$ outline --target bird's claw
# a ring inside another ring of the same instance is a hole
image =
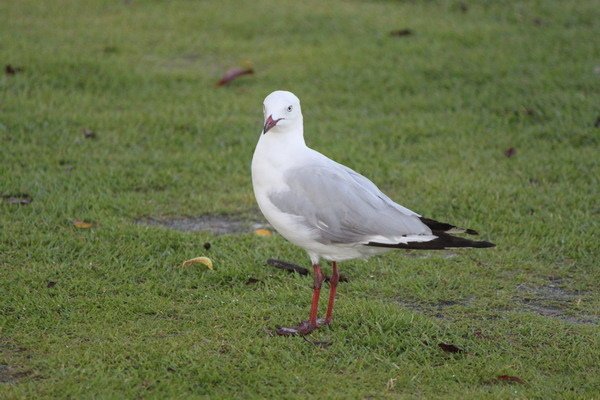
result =
[[[298,335],[303,336],[309,334],[318,328],[324,326],[328,326],[331,324],[331,320],[327,320],[326,318],[320,318],[316,320],[316,324],[312,324],[308,321],[303,321],[298,325],[294,327],[278,327],[276,330],[277,335],[284,336],[293,336]]]
[[[276,330],[277,335],[282,336],[293,336],[298,334],[298,330],[296,328],[290,327],[278,327]]]
[[[281,336],[293,336],[298,335],[303,336],[309,334],[320,326],[321,326],[320,319],[316,324],[312,324],[308,321],[303,321],[295,327],[277,327],[276,333]]]

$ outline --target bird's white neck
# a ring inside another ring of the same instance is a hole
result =
[[[275,127],[264,134],[261,134],[258,145],[262,147],[268,147],[270,153],[287,153],[299,148],[306,147],[303,132],[303,127],[300,123],[298,127],[288,127],[284,130],[278,127]]]
[[[303,136],[302,125],[296,130],[286,129],[284,132],[275,128],[261,135],[255,150],[252,163],[253,180],[257,183],[260,176],[272,177],[286,168],[299,162],[305,157],[307,148]],[[270,182],[261,182],[268,186]]]

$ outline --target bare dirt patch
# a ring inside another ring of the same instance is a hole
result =
[[[0,384],[7,383],[16,383],[21,379],[30,375],[31,375],[31,371],[20,371],[10,366],[4,364],[0,364]]]
[[[540,315],[550,317],[557,318],[571,323],[586,324],[597,324],[600,320],[600,316],[596,315],[582,315],[576,308],[577,303],[580,302],[585,293],[569,291],[559,286],[560,281],[556,281],[542,286],[535,286],[523,284],[517,286],[517,291],[519,294],[516,298],[517,302],[522,305],[523,309],[534,312]]]
[[[538,286],[523,284],[516,286],[516,294],[513,298],[515,306],[508,309],[498,310],[499,312],[522,311],[535,313],[545,317],[554,318],[573,324],[600,324],[600,315],[587,313],[578,309],[578,304],[585,297],[587,293],[566,290],[560,286],[560,281],[553,281],[546,285]],[[467,306],[473,303],[475,297],[471,296],[466,298],[457,300],[444,300],[432,303],[401,299],[396,300],[399,305],[412,311],[442,319],[446,319],[449,310],[455,306]]]
[[[27,350],[16,345],[8,339],[2,338],[0,336],[0,360],[4,361],[0,363],[0,384],[9,384],[16,383],[22,379],[31,375],[32,375],[32,372],[13,365],[6,364],[6,362],[12,363],[12,360],[16,360],[22,357],[22,353]]]

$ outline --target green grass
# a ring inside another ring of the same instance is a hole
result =
[[[600,13],[594,1],[466,1],[466,13],[457,1],[345,1],[341,2],[41,1],[0,1],[0,63],[25,68],[19,74],[0,77],[0,195],[28,193],[34,201],[22,206],[0,201],[0,398],[473,398],[596,398],[600,392],[599,267],[599,129],[593,124],[600,115]],[[392,199],[427,216],[478,229],[499,247],[458,253],[398,253],[340,264],[350,281],[340,286],[334,327],[315,332],[309,339],[332,343],[324,349],[299,338],[281,338],[269,334],[276,325],[296,323],[308,313],[312,280],[264,266],[270,257],[308,265],[306,254],[280,237],[179,232],[134,223],[140,217],[196,216],[210,213],[257,214],[248,167],[262,124],[262,98],[275,89],[290,89],[302,99],[307,144],[373,179]],[[215,83],[226,69],[251,61],[257,73],[217,89]],[[206,254],[214,261],[215,270],[179,267],[183,260]],[[451,355],[438,348],[440,342],[456,344],[466,352]],[[493,383],[502,374],[522,377],[524,384]],[[94,221],[94,228],[80,231],[71,225],[74,219]],[[400,28],[411,28],[415,34],[397,39],[387,33]],[[83,129],[96,131],[97,139],[84,139]],[[502,152],[511,146],[518,152],[508,159]],[[250,276],[261,281],[247,285]]]

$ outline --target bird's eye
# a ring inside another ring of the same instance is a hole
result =
[[[290,112],[291,112],[293,108],[291,105],[287,107],[287,111]]]

